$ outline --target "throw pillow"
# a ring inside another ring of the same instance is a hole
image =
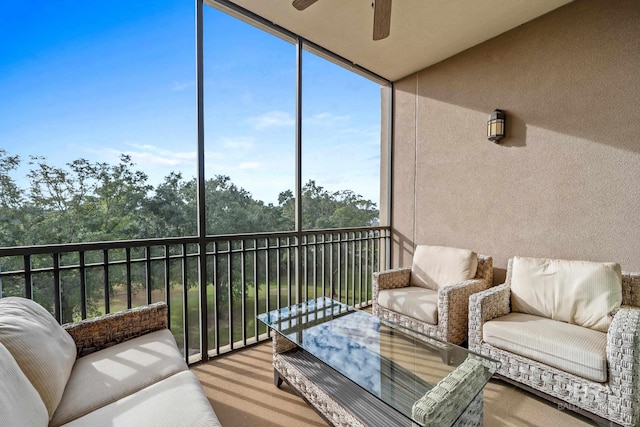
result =
[[[5,426],[46,426],[49,421],[47,410],[43,402],[38,393],[29,381],[5,346],[0,343],[0,379],[0,397],[0,425]]]
[[[55,319],[44,307],[29,299],[14,297],[0,298],[0,343],[6,347],[31,383],[39,394],[46,407],[50,420],[60,401],[76,358],[76,346],[72,338],[58,323]]]
[[[477,264],[477,254],[470,250],[439,246],[418,245],[414,253],[411,271],[411,286],[418,286],[434,290],[447,286],[459,283],[474,278],[476,274]]]
[[[611,313],[620,307],[622,300],[621,268],[619,264],[583,261],[514,257],[512,266],[511,293],[512,311],[535,315],[578,325],[603,332],[607,332],[612,320]]]

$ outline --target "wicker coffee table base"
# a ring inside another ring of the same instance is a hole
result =
[[[330,425],[342,427],[387,426],[413,426],[417,425],[395,411],[390,409],[376,397],[364,391],[360,387],[304,351],[296,349],[294,344],[275,333],[274,338],[274,384],[279,387],[284,381],[312,406]],[[483,397],[481,392],[454,425],[458,427],[480,427],[483,423]]]

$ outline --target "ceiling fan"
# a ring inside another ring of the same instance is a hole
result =
[[[392,0],[372,0],[372,6],[374,10],[373,35],[373,40],[380,40],[389,36],[390,32],[391,8]],[[293,0],[292,4],[296,9],[302,11],[313,4],[318,0]]]

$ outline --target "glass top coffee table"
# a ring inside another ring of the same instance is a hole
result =
[[[258,319],[274,330],[274,382],[279,387],[284,380],[308,401],[332,425],[406,425],[439,426],[462,425],[482,425],[482,389],[499,367],[499,363],[471,352],[461,347],[429,337],[328,298],[320,298],[259,315]]]

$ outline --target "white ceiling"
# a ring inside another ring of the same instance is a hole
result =
[[[569,0],[394,0],[392,6],[390,37],[377,41],[372,41],[373,21],[372,0],[319,0],[302,12],[292,6],[292,0],[230,0],[236,4],[387,79],[394,81],[445,59],[535,18],[571,1]],[[217,0],[204,0],[214,4]]]

